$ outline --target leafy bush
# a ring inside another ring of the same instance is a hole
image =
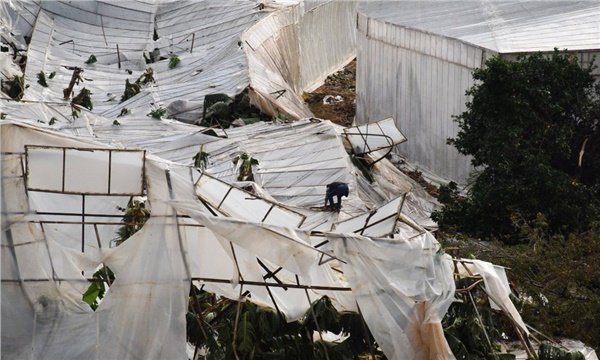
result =
[[[370,346],[378,359],[385,358],[374,342],[371,334],[367,332],[360,315],[353,313],[338,313],[326,296],[314,302],[311,307],[299,321],[287,322],[284,316],[270,309],[262,308],[250,302],[239,303],[235,301],[222,298],[209,293],[191,288],[189,311],[187,315],[187,327],[188,341],[199,347],[206,347],[210,359],[231,359],[235,358],[246,359],[344,359],[361,358],[369,353]],[[348,335],[347,339],[339,343],[330,343],[313,340],[313,331],[318,330]]]
[[[581,68],[573,56],[565,52],[556,51],[551,55],[534,54],[529,56],[521,55],[514,62],[495,57],[487,61],[484,68],[475,70],[473,74],[476,84],[466,92],[472,99],[467,105],[467,110],[454,118],[460,129],[456,137],[448,140],[460,153],[472,156],[472,163],[479,171],[466,199],[460,199],[452,186],[441,189],[445,196],[439,198],[445,207],[434,215],[442,229],[454,229],[475,236],[506,235],[505,242],[515,242],[511,216],[519,216],[528,221],[534,220],[538,213],[544,214],[552,231],[572,231],[585,228],[591,221],[600,218],[600,127],[598,123],[600,116],[600,84],[596,83],[592,74],[595,66]]]
[[[513,216],[518,235],[523,244],[505,247],[500,243],[476,242],[490,246],[488,251],[479,251],[482,246],[466,248],[466,250],[475,253],[477,257],[510,268],[508,276],[523,300],[521,312],[524,321],[546,334],[553,336],[577,339],[592,347],[600,348],[600,334],[598,322],[600,311],[600,268],[595,262],[595,257],[600,251],[600,223],[594,223],[586,230],[565,235],[552,234],[549,229],[549,225],[543,215],[539,215],[533,222],[528,222]]]

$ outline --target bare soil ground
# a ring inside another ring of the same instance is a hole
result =
[[[356,78],[356,60],[352,60],[345,68],[327,77],[323,85],[311,93],[304,93],[303,99],[316,117],[330,120],[337,124],[345,126],[351,126],[353,122],[356,110],[355,103],[356,94],[355,90]]]

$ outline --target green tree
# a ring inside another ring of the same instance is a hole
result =
[[[524,240],[522,244],[511,246],[505,246],[496,242],[467,242],[461,245],[462,250],[468,253],[474,253],[478,259],[489,261],[509,268],[507,275],[520,299],[519,309],[524,321],[543,333],[555,337],[565,337],[579,340],[597,350],[600,346],[600,334],[598,322],[600,311],[600,267],[596,266],[594,260],[600,248],[600,222],[592,223],[590,227],[584,231],[563,235],[550,233],[546,219],[540,214],[535,220],[528,222],[512,217],[520,238]]]
[[[569,231],[583,229],[600,216],[600,86],[593,78],[594,65],[582,68],[575,57],[567,52],[555,50],[551,55],[537,54],[518,56],[515,62],[496,57],[487,60],[484,68],[475,70],[472,74],[477,83],[465,93],[472,99],[466,105],[468,110],[455,117],[460,129],[456,137],[447,141],[462,154],[472,156],[472,164],[478,169],[466,198],[459,197],[454,184],[441,190],[440,201],[445,206],[433,216],[443,230],[454,230],[477,236],[507,236],[504,241],[513,242],[515,231],[511,224],[511,216],[518,216],[527,221],[535,219],[538,213],[544,214],[552,231]]]

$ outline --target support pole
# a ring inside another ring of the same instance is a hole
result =
[[[118,68],[121,69],[121,62],[120,53],[119,46],[117,43],[116,48],[117,48],[118,64]]]

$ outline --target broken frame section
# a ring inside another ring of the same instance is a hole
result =
[[[408,140],[396,126],[393,116],[382,120],[377,122],[344,129],[344,132],[355,154],[358,155],[370,153],[378,150],[390,148]]]

